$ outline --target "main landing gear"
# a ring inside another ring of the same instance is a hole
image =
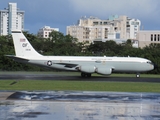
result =
[[[88,73],[81,72],[81,77],[88,77],[88,78],[92,76],[90,75],[92,74]]]

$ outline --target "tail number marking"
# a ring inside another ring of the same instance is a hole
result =
[[[23,43],[22,46],[23,47],[27,47],[28,44],[27,43]],[[26,48],[26,51],[30,51],[32,50],[28,48],[27,50]]]
[[[22,47],[26,47],[27,45],[27,43],[23,43],[22,46]]]

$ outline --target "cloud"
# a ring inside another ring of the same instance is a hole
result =
[[[59,28],[61,32],[65,33],[66,29],[66,26],[72,25],[77,23],[77,20],[82,16],[93,16],[97,17],[101,19],[106,19],[111,15],[126,15],[131,18],[135,18],[140,19],[143,25],[145,25],[144,29],[145,28],[160,29],[159,25],[157,24],[160,24],[159,18],[160,19],[159,13],[160,15],[159,8],[160,4],[159,0],[2,0],[0,5],[0,9],[3,9],[7,7],[9,2],[16,2],[19,9],[25,11],[25,29],[29,29],[29,30],[32,34],[32,32],[37,33],[38,29],[46,25]]]
[[[151,14],[156,12],[157,11],[156,9],[158,6],[159,0],[154,0],[154,3],[153,0],[84,0],[70,0],[71,4],[73,4],[74,8],[77,12],[80,12],[88,14],[93,14],[99,16],[106,16],[115,14],[122,15],[133,16],[131,17],[138,16],[142,16],[146,17]]]
[[[160,26],[158,26],[160,23],[159,19],[160,19],[159,13],[160,14],[159,8],[160,4],[159,0],[69,0],[70,4],[74,7],[74,9],[76,12],[76,14],[80,14],[82,16],[92,16],[97,17],[101,19],[106,19],[111,15],[125,15],[131,18],[135,18],[140,20],[142,24],[145,29],[156,30],[160,29]]]

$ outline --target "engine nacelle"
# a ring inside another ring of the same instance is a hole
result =
[[[82,66],[78,69],[82,72],[89,73],[94,73],[96,68],[94,67],[96,66],[89,66],[85,65],[87,66]]]
[[[112,68],[97,68],[96,71],[98,74],[106,75],[110,75],[112,72]]]

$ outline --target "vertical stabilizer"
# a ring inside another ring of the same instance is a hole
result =
[[[24,56],[22,57],[29,56],[35,56],[33,57],[39,56],[43,56],[37,52],[32,46],[22,32],[23,31],[17,30],[12,30],[12,34],[14,45],[16,56]]]

